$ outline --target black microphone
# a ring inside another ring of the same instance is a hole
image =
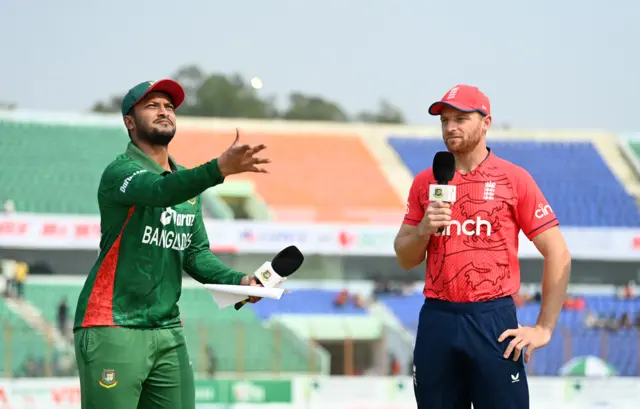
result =
[[[455,159],[454,155],[450,152],[446,151],[439,151],[434,156],[432,168],[434,177],[439,185],[447,185],[453,178],[455,174]]]
[[[296,246],[292,245],[282,250],[275,256],[271,262],[267,262],[260,267],[255,273],[256,277],[264,287],[272,287],[280,284],[284,279],[298,270],[303,263],[304,257],[300,250]],[[244,304],[248,303],[248,299],[235,303],[234,308],[238,311]]]
[[[445,151],[440,151],[435,154],[433,161],[432,170],[437,183],[436,185],[430,185],[429,194],[429,200],[432,201],[451,202],[456,200],[456,186],[448,186],[450,181],[454,178],[455,172],[455,157],[451,152]],[[442,233],[445,229],[441,227],[438,231],[438,233]]]

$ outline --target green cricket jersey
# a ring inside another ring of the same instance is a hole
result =
[[[101,326],[116,326],[140,328],[163,328],[181,325],[177,302],[180,296],[183,270],[201,283],[239,284],[244,275],[227,267],[212,253],[203,221],[200,194],[208,188],[224,181],[216,160],[188,170],[170,161],[173,172],[168,172],[130,142],[126,152],[118,156],[104,171],[98,189],[98,198],[101,221],[101,239],[99,256],[84,285],[77,304],[74,328]]]

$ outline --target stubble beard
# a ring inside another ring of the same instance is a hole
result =
[[[448,150],[452,153],[460,155],[464,155],[473,152],[477,147],[480,143],[482,139],[480,129],[476,129],[473,133],[460,139],[454,139],[449,141],[445,140],[445,144]]]

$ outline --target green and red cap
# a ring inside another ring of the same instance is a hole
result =
[[[123,99],[121,108],[123,116],[128,115],[133,107],[141,100],[147,96],[150,92],[163,92],[169,95],[176,110],[183,102],[185,98],[185,92],[182,86],[176,81],[169,79],[163,79],[158,81],[146,81],[139,84],[130,89],[124,97]]]
[[[490,102],[487,96],[480,91],[477,87],[473,86],[460,84],[453,87],[443,96],[441,100],[434,103],[429,107],[429,113],[435,116],[440,115],[444,106],[450,106],[460,111],[469,113],[474,112],[478,112],[484,116],[491,115],[491,109]]]

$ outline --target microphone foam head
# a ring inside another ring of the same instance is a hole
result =
[[[445,185],[449,183],[453,179],[455,172],[455,158],[452,152],[444,151],[440,151],[435,154],[433,161],[433,165],[432,168],[434,176],[438,184]]]
[[[297,247],[292,245],[287,247],[279,252],[272,261],[271,266],[276,273],[282,277],[286,277],[292,274],[300,268],[304,260],[304,256]]]

